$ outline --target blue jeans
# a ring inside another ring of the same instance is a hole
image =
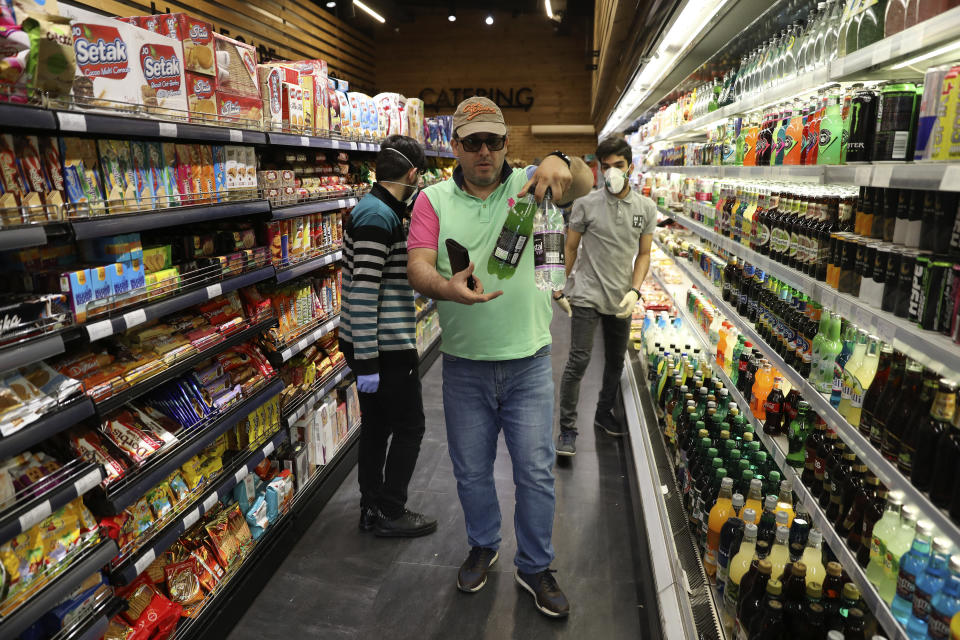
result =
[[[497,549],[500,543],[501,514],[495,487],[493,471],[499,432],[502,428],[513,466],[516,503],[514,522],[518,548],[515,564],[523,573],[535,573],[548,568],[554,557],[551,539],[555,507],[553,466],[556,454],[552,439],[554,394],[549,344],[532,357],[505,361],[476,361],[443,354],[443,394],[448,444],[461,504],[464,512],[469,545]]]

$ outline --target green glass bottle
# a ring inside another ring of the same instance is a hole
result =
[[[840,164],[842,151],[841,142],[843,131],[842,103],[839,95],[834,93],[829,96],[826,110],[821,123],[819,135],[819,144],[817,160],[817,165],[835,165]]]
[[[489,259],[487,269],[488,274],[495,275],[500,279],[508,279],[513,276],[519,263],[525,248],[532,234],[534,216],[538,208],[534,197],[532,193],[522,200],[516,201],[512,198],[508,200],[511,208]]]
[[[789,426],[788,435],[788,452],[786,456],[787,463],[795,469],[803,469],[806,456],[806,441],[812,430],[812,424],[809,416],[810,410],[809,404],[805,401],[798,402],[798,411],[796,416]]]
[[[861,49],[880,40],[884,37],[886,6],[887,8],[888,0],[866,0],[862,11],[857,34],[857,48]]]

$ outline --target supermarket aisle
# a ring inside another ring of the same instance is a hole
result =
[[[656,608],[643,607],[642,576],[647,572],[645,551],[638,552],[620,442],[595,432],[592,421],[601,372],[600,362],[592,362],[582,385],[578,453],[570,464],[561,463],[556,470],[557,513],[554,534],[557,576],[573,606],[568,621],[551,621],[533,609],[532,598],[514,583],[512,558],[517,547],[512,525],[513,487],[509,457],[502,438],[495,470],[504,522],[501,557],[487,586],[479,594],[461,594],[455,587],[456,572],[467,551],[463,520],[446,445],[440,387],[441,358],[423,379],[427,429],[418,466],[410,488],[410,506],[439,518],[438,533],[415,540],[383,540],[357,531],[359,493],[354,469],[230,635],[231,640],[259,640],[263,638],[361,638],[374,634],[394,640],[410,638],[601,638],[608,640],[658,637]],[[569,344],[569,320],[554,316],[554,380],[559,381]],[[602,353],[598,332],[595,353]]]

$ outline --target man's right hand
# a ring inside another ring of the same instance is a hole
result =
[[[553,299],[563,311],[565,311],[568,317],[572,317],[572,309],[568,299],[562,292],[556,292],[560,295],[558,297],[556,293],[553,295]]]
[[[474,275],[475,287],[472,291],[467,285],[467,278],[473,274],[476,265],[471,261],[467,268],[454,274],[447,282],[444,288],[443,297],[446,300],[466,305],[487,302],[502,295],[503,291],[499,290],[489,294],[484,294],[484,288],[481,280]]]

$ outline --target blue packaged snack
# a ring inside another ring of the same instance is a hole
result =
[[[262,536],[265,530],[269,526],[268,509],[267,502],[263,496],[258,496],[254,502],[253,506],[246,512],[245,517],[250,529],[252,537],[255,540]]]

